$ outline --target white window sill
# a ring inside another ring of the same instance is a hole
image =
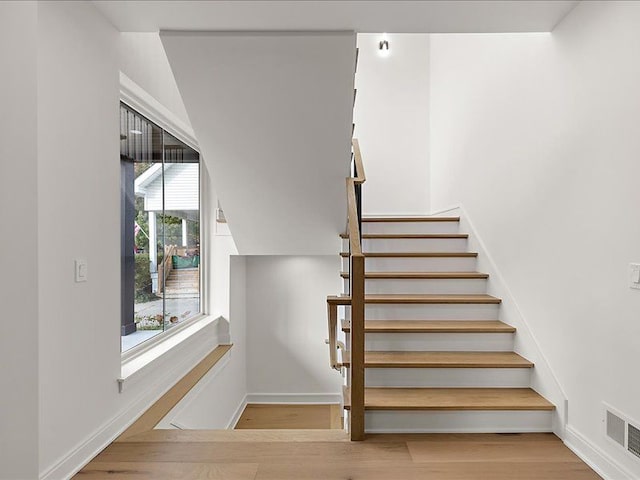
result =
[[[136,379],[144,377],[144,373],[167,356],[171,350],[190,344],[187,355],[180,357],[180,364],[186,364],[198,361],[216,346],[225,343],[229,343],[228,322],[222,317],[213,317],[204,315],[170,334],[163,336],[143,350],[137,351],[130,355],[123,356],[121,374],[118,379],[119,393],[123,392],[125,384],[135,383]],[[205,341],[198,341],[201,337]]]

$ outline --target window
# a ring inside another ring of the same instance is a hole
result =
[[[121,335],[123,352],[199,314],[201,310],[200,282],[200,170],[199,153],[126,105],[121,102],[120,111],[121,216]]]

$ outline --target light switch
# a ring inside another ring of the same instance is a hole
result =
[[[83,259],[75,259],[75,282],[86,282],[87,280],[88,269],[87,265],[87,261]]]
[[[629,266],[629,284],[630,288],[640,289],[640,264],[631,263]]]

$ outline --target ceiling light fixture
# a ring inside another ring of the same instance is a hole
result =
[[[382,35],[382,39],[380,40],[378,45],[379,47],[379,54],[382,56],[388,56],[390,52],[389,41],[388,41],[386,33]]]

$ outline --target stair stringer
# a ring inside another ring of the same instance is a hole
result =
[[[568,416],[568,401],[565,393],[530,326],[518,305],[517,301],[507,285],[501,272],[463,205],[459,205],[432,213],[433,216],[445,216],[460,215],[460,231],[469,234],[468,245],[468,250],[478,252],[477,263],[477,270],[489,274],[487,286],[487,293],[502,299],[502,303],[500,307],[500,320],[517,328],[514,340],[514,351],[536,364],[531,373],[531,387],[555,405],[556,409],[552,413],[552,423],[553,431],[559,438],[564,439]]]

